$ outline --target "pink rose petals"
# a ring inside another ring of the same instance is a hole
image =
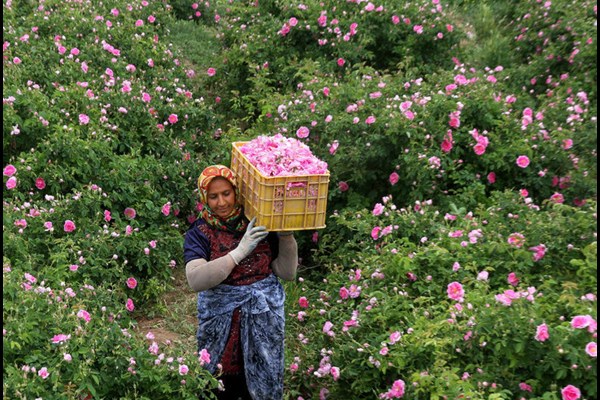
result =
[[[256,167],[264,176],[288,176],[311,175],[319,175],[327,173],[327,163],[314,156],[307,145],[294,138],[287,138],[280,134],[273,136],[259,136],[240,147],[240,152],[246,156],[252,165]]]

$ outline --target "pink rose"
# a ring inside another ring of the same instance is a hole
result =
[[[184,364],[181,364],[179,367],[179,373],[180,375],[184,375],[188,374],[189,370],[188,366]]]
[[[81,125],[87,125],[90,121],[90,117],[85,114],[79,114],[79,121]]]
[[[338,380],[340,376],[340,372],[339,367],[334,367],[336,366],[332,367],[331,367],[330,371],[332,376],[335,382],[336,381]]]
[[[6,185],[7,189],[11,190],[15,188],[17,185],[17,181],[16,177],[12,176],[7,180]]]
[[[47,379],[50,374],[45,366],[38,371],[38,375],[43,379]]]
[[[449,126],[453,128],[458,128],[460,125],[460,119],[454,116],[451,116],[449,122]]]
[[[540,244],[536,246],[534,246],[529,248],[529,250],[534,252],[533,256],[533,260],[537,262],[538,261],[542,259],[545,255],[547,249],[545,245],[544,244]]]
[[[524,168],[526,168],[530,163],[529,157],[522,155],[517,158],[516,163],[519,167]]]
[[[138,284],[136,279],[132,277],[129,277],[126,282],[127,286],[131,289],[135,289],[137,287],[137,283]]]
[[[59,344],[63,343],[70,339],[70,335],[61,334],[57,334],[59,335],[55,335],[51,340],[52,340],[52,343]]]
[[[373,228],[371,232],[371,237],[375,240],[377,240],[379,238],[379,234],[382,228],[378,226],[377,226]]]
[[[535,338],[535,340],[542,342],[546,341],[550,337],[548,329],[548,327],[546,324],[542,324],[538,326],[537,326]]]
[[[391,185],[395,185],[399,180],[400,177],[399,176],[396,172],[392,172],[389,177],[389,182],[390,180]]]
[[[90,313],[85,310],[81,309],[77,314],[77,317],[83,319],[88,323],[90,322],[91,318]]]
[[[339,293],[340,297],[345,300],[346,299],[349,297],[349,292],[347,288],[346,287],[342,287],[341,289],[340,287]]]
[[[401,338],[401,333],[398,331],[394,331],[396,332],[391,333],[389,337],[389,342],[390,344],[394,344],[400,340]]]
[[[561,390],[562,399],[565,400],[575,400],[580,399],[581,395],[581,394],[580,390],[576,387],[572,385],[568,385]]]
[[[168,118],[168,120],[170,124],[174,124],[178,122],[178,116],[175,114],[170,114]]]
[[[312,235],[311,240],[315,243],[317,243],[319,238],[319,234],[318,232],[314,232]]]
[[[282,34],[280,35],[285,36],[290,32],[290,25],[286,23],[285,22],[280,31],[278,31],[278,34]]]
[[[464,290],[462,286],[459,282],[453,282],[448,285],[447,290],[448,297],[453,300],[461,302],[464,300]]]
[[[161,211],[163,215],[168,216],[170,214],[171,208],[171,204],[172,203],[168,202],[162,206]]]
[[[76,226],[74,222],[70,220],[66,220],[64,224],[64,231],[68,233],[73,232],[76,228]]]
[[[453,146],[452,142],[450,140],[446,139],[444,139],[441,145],[441,148],[443,152],[448,153],[452,150]]]
[[[14,175],[17,171],[17,169],[12,165],[10,164],[6,166],[3,171],[3,175],[6,176],[10,177]]]
[[[512,272],[508,275],[507,279],[509,284],[510,284],[513,286],[517,286],[519,282],[519,280],[514,272]]]
[[[331,145],[329,148],[329,151],[331,155],[334,155],[336,152],[339,146],[339,143],[336,139]]]
[[[134,311],[135,308],[133,300],[130,298],[128,298],[126,302],[126,309],[131,312]]]
[[[532,387],[526,383],[525,382],[521,382],[519,385],[519,388],[524,391],[532,392]]]
[[[299,306],[303,308],[307,308],[309,305],[309,303],[306,297],[305,298],[304,296],[299,298]]]
[[[134,219],[136,216],[136,210],[128,207],[124,211],[125,216],[130,219]]]
[[[374,216],[378,216],[382,214],[384,210],[384,206],[381,203],[377,203],[374,207],[372,213]]]
[[[576,329],[583,329],[588,327],[593,319],[590,315],[578,315],[573,318],[571,322],[571,326]]]
[[[510,235],[507,241],[510,245],[516,248],[520,248],[524,245],[525,241],[525,237],[521,233],[515,232]]]
[[[572,148],[573,144],[573,140],[571,139],[565,139],[562,141],[562,145],[563,149],[567,150]]]
[[[476,155],[480,155],[479,156],[484,154],[486,150],[486,146],[481,143],[477,143],[474,147],[474,151]]]
[[[340,181],[338,185],[339,190],[342,192],[344,192],[348,190],[349,188],[348,182]]]
[[[589,342],[586,346],[585,350],[588,355],[595,358],[597,357],[597,343],[595,342]]]
[[[211,359],[210,354],[206,349],[202,349],[199,354],[199,359],[202,365],[207,364],[209,364]]]
[[[40,190],[43,190],[46,186],[46,184],[43,178],[39,177],[40,178],[37,178],[35,182],[35,186]]]
[[[392,387],[389,392],[389,393],[392,397],[399,398],[403,397],[405,392],[405,383],[403,380],[399,379],[400,380],[396,380],[392,385]]]
[[[296,132],[297,137],[303,139],[308,137],[310,133],[310,130],[305,126],[301,126]]]
[[[560,204],[564,203],[564,196],[560,193],[555,193],[550,197],[550,201]]]
[[[211,67],[212,68],[208,68],[207,73],[207,75],[211,77],[215,75],[216,73],[216,69]]]

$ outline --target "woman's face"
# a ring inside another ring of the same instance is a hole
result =
[[[208,186],[207,193],[207,197],[208,207],[218,216],[222,218],[228,217],[233,211],[236,203],[235,192],[233,185],[225,178],[219,177],[212,179]]]

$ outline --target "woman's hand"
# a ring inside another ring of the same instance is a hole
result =
[[[229,254],[237,265],[255,249],[259,242],[263,240],[268,234],[268,232],[264,226],[254,226],[256,219],[256,217],[249,222],[246,232],[242,238],[237,248],[231,251]]]

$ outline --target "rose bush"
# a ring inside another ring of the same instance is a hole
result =
[[[462,10],[428,2],[410,4],[400,10],[391,5],[381,7],[353,2],[335,6],[323,3],[318,5],[236,4],[211,11],[222,18],[226,79],[220,81],[224,100],[233,111],[243,108],[245,121],[253,117],[254,124],[246,131],[254,136],[268,132],[279,132],[291,136],[302,126],[310,131],[303,135],[317,156],[331,165],[332,181],[341,184],[345,192],[331,191],[332,209],[338,209],[350,204],[368,207],[370,200],[390,193],[410,203],[421,198],[430,198],[440,203],[452,195],[471,206],[486,199],[491,191],[526,187],[538,203],[559,192],[571,205],[595,194],[595,190],[584,182],[595,175],[596,157],[593,151],[580,150],[594,148],[596,123],[593,107],[596,98],[593,79],[587,66],[589,54],[595,54],[593,39],[595,12],[592,2],[577,6],[560,5],[553,7],[541,2],[530,1],[513,8],[493,5],[515,20],[503,28],[503,34],[512,38],[511,51],[524,60],[516,65],[479,65],[467,59],[477,34],[456,16]],[[552,51],[523,45],[533,39],[536,33]],[[415,62],[424,69],[410,67],[420,53],[430,51],[428,63]],[[402,174],[403,184],[389,184],[388,177],[394,172]],[[393,62],[396,69],[383,68],[369,57]],[[516,165],[516,158],[525,155],[531,163],[526,169]],[[542,63],[549,57],[561,65],[556,72]],[[376,22],[390,28],[386,30],[370,28]],[[387,43],[373,37],[385,31]],[[432,30],[450,30],[438,38]],[[415,32],[415,25],[423,26],[424,32]],[[435,66],[435,74],[428,74],[429,66]],[[294,76],[294,80],[284,79],[279,75]],[[231,89],[232,99],[224,97]],[[288,29],[272,28],[280,24]],[[556,49],[550,43],[561,42]],[[403,53],[397,60],[394,52]],[[365,48],[377,49],[372,53]]]
[[[4,397],[50,398],[58,392],[64,398],[140,396],[197,398],[217,383],[202,367],[194,348],[158,345],[138,336],[132,314],[152,305],[169,286],[173,268],[181,266],[182,229],[197,213],[197,199],[192,185],[203,166],[224,155],[214,134],[215,113],[202,97],[189,89],[195,72],[176,58],[168,42],[166,25],[174,21],[168,5],[145,1],[132,5],[116,2],[71,5],[50,1],[34,6],[6,2],[3,17],[6,32],[3,50],[3,122],[6,133],[3,143],[5,189],[3,193],[4,313]]]
[[[110,397],[135,398],[141,395],[195,399],[204,392],[209,399],[209,390],[216,387],[216,380],[202,368],[203,363],[196,352],[146,339],[134,332],[135,324],[126,300],[131,291],[125,288],[125,282],[117,286],[92,286],[84,280],[57,279],[56,268],[42,268],[29,264],[13,265],[4,257],[3,270],[3,350],[4,369],[3,397],[8,398],[101,398]]]
[[[372,211],[346,212],[334,218],[349,234],[320,237],[323,261],[328,263],[331,273],[321,277],[312,274],[302,275],[299,282],[288,285],[288,361],[290,391],[305,398],[315,398],[325,391],[330,398],[371,398],[386,395],[396,380],[405,381],[407,398],[549,398],[558,394],[556,387],[574,386],[591,398],[596,395],[596,277],[595,205],[582,209],[548,203],[538,208],[527,198],[508,192],[494,196],[496,206],[472,211],[441,209],[430,201],[417,202],[412,208],[397,207],[391,196],[386,196]],[[511,240],[518,232],[521,241]],[[574,229],[566,231],[561,227],[568,226]]]

